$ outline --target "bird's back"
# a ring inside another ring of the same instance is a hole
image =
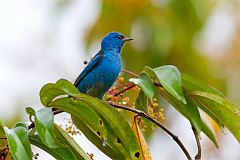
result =
[[[85,70],[90,70],[89,72],[85,74],[83,78],[77,83],[75,84],[78,89],[83,93],[86,93],[92,96],[97,97],[101,99],[113,84],[117,78],[121,69],[121,63],[120,54],[115,52],[114,50],[111,50],[107,51],[101,51],[100,54],[98,53],[80,75],[79,77],[85,73],[86,72]],[[91,68],[88,67],[90,66]]]

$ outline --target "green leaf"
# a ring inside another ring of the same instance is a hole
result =
[[[204,107],[210,112],[216,116],[219,120],[220,121],[226,126],[239,142],[240,140],[240,110],[224,98],[215,94],[197,91],[194,91],[190,93],[193,97],[193,99]]]
[[[225,97],[221,92],[216,89],[209,86],[200,80],[196,78],[186,74],[183,74],[182,77],[183,87],[187,92],[188,93],[194,91],[204,91],[204,92],[216,94],[224,98],[226,98]],[[212,118],[218,125],[222,130],[224,127],[224,126],[218,118],[207,109],[203,106],[202,105],[195,102],[193,102],[194,104],[200,108]]]
[[[93,97],[82,94],[79,94],[82,96],[75,97],[75,101],[73,98],[64,98],[58,99],[50,103],[48,105],[61,110],[71,114],[73,118],[76,117],[74,122],[76,122],[76,118],[79,119],[80,123],[83,122],[83,124],[89,128],[89,130],[94,132],[101,141],[100,145],[105,145],[105,143],[111,147],[114,152],[119,152],[126,158],[130,158],[132,155],[134,160],[134,155],[137,151],[138,144],[132,131],[130,127],[123,117],[111,106]],[[83,131],[80,127],[79,129],[84,133],[84,129]],[[121,143],[116,143],[119,141]],[[84,134],[87,136],[89,135]]]
[[[101,138],[103,144],[106,143],[112,146],[110,147],[116,149],[127,159],[138,159],[139,153],[139,147],[135,136],[131,128],[125,119],[121,115],[120,113],[111,106],[98,99],[92,97],[79,92],[75,92],[74,89],[77,90],[71,83],[65,80],[60,80],[55,84],[48,84],[44,86],[41,90],[40,94],[42,101],[44,105],[56,108],[69,113],[73,116],[78,118],[85,124]],[[63,98],[59,98],[59,95],[63,95],[63,93],[69,95],[73,97]],[[64,81],[60,83],[59,81]],[[58,91],[62,91],[61,93]]]
[[[85,160],[91,160],[91,159],[88,155],[88,154],[83,151],[83,150],[75,141],[68,133],[59,126],[57,125],[55,125],[56,130],[60,133],[58,134],[57,134],[58,136],[57,135],[58,139],[59,139],[62,141],[64,141],[64,142],[69,144],[71,148],[71,149],[75,151],[75,154],[79,155],[78,156],[78,157],[82,157]],[[61,139],[59,138],[60,136],[58,135],[61,134],[62,138]]]
[[[216,138],[215,134],[214,133],[210,127],[203,121],[202,121],[201,125],[201,129],[210,140],[214,143],[217,148],[219,148]]]
[[[12,155],[15,160],[31,160],[32,158],[32,153],[29,141],[28,139],[27,132],[26,128],[22,127],[18,127],[10,129],[9,130],[6,126],[5,128],[5,131],[7,136],[8,144]]]
[[[23,127],[27,130],[28,130],[29,122],[19,122],[15,124],[14,127],[14,128],[17,127]]]
[[[209,139],[213,141],[213,142],[218,148],[215,136],[207,126],[203,124],[203,121],[198,116],[199,113],[193,105],[192,103],[192,99],[190,102],[189,97],[187,97],[187,102],[189,103],[185,105],[178,100],[167,92],[164,88],[160,87],[158,87],[159,91],[160,94],[175,108],[184,116],[190,121],[190,122],[198,131],[198,133],[200,128],[204,133],[205,134],[209,137]],[[194,116],[191,115],[193,114]],[[189,108],[189,112],[188,110]]]
[[[6,135],[5,134],[5,133],[4,129],[5,125],[3,121],[1,119],[0,122],[0,134]]]
[[[187,74],[182,74],[182,83],[185,90],[187,90],[187,92],[196,91],[204,91],[204,92],[216,94],[224,98],[225,98],[224,94],[219,91],[216,89],[206,84],[200,80]]]
[[[183,93],[182,86],[181,75],[177,68],[175,66],[169,65],[165,65],[167,66],[164,66],[152,69],[151,68],[146,66],[144,67],[144,71],[153,79],[159,81],[164,88],[172,95],[179,100],[184,104],[186,104],[186,101]]]
[[[112,159],[125,159],[125,158],[119,151],[116,147],[112,148],[110,142],[109,144],[110,139],[109,137],[114,137],[114,135],[112,134],[108,134],[107,143],[104,145],[103,146],[103,141],[99,138],[98,134],[94,131],[92,129],[79,119],[72,115],[72,120],[75,125],[95,146]],[[113,133],[111,130],[109,133]]]
[[[141,73],[139,78],[132,78],[128,80],[131,82],[132,82],[140,87],[146,95],[150,100],[152,99],[155,93],[154,86],[146,73],[147,72],[143,72]]]
[[[102,124],[103,120],[102,119],[97,113],[91,106],[89,108],[89,104],[83,101],[71,98],[60,98],[48,104],[51,106],[60,110],[70,113],[70,114],[75,116],[85,123],[94,131],[99,135],[99,138],[101,138],[102,142],[106,140],[107,138],[107,132],[103,123]]]
[[[190,98],[185,91],[184,91],[186,102],[187,100],[187,104],[185,104],[185,107],[187,111],[189,116],[191,116],[191,119],[193,122],[192,126],[196,128],[194,129],[196,129],[198,134],[200,134],[201,130],[202,122],[199,111],[197,107],[194,103],[192,99],[191,100],[191,96]]]
[[[90,108],[90,106],[94,108],[103,119],[106,127],[109,125],[109,126],[118,137],[120,139],[121,143],[124,147],[129,152],[131,159],[139,159],[140,156],[139,155],[140,151],[138,143],[136,138],[131,128],[128,123],[117,110],[110,105],[98,99],[92,97],[85,94],[79,94],[79,96],[77,97],[81,102],[84,101],[88,103]]]
[[[41,139],[40,139],[38,135],[29,135],[29,139],[31,143],[32,144],[40,148],[45,151],[58,160],[82,160],[84,159],[80,157],[76,157],[76,156],[73,151],[72,151],[70,147],[64,147],[60,146],[57,148],[50,148],[43,143]]]
[[[149,100],[147,96],[145,95],[143,91],[140,91],[140,92],[135,102],[135,107],[136,109],[144,111],[144,112],[149,114],[149,107],[148,109],[149,103],[148,105],[149,101]],[[153,126],[155,124],[153,123],[147,119],[142,117],[142,118],[144,122],[144,124],[145,124],[149,126]]]
[[[25,108],[26,113],[30,115],[35,115],[35,110],[33,108],[29,107]]]
[[[149,114],[148,105],[148,97],[142,92],[144,91],[140,91],[140,92],[137,99],[136,100],[135,105],[136,109],[138,109],[144,111],[144,112]]]
[[[51,148],[53,148],[58,147],[57,142],[56,135],[55,137],[54,130],[54,120],[52,110],[51,108],[43,108],[37,111],[36,110],[35,117],[35,123],[37,132],[39,136],[45,145],[46,145]]]
[[[44,106],[47,106],[49,102],[50,102],[55,98],[58,96],[64,95],[68,95],[67,96],[80,93],[76,87],[68,81],[63,79],[59,79],[55,84],[49,83],[45,85],[41,88],[40,95],[39,93],[41,102]]]

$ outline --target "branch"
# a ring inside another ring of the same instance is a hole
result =
[[[170,135],[173,139],[180,147],[186,156],[188,160],[192,160],[192,159],[189,153],[183,144],[176,135],[175,135],[163,125],[161,123],[154,119],[144,112],[143,111],[132,108],[129,108],[125,106],[119,105],[116,104],[112,102],[108,102],[110,105],[116,108],[118,108],[129,111],[135,113],[140,116],[145,118],[151,121],[162,129]]]
[[[139,76],[139,75],[133,72],[126,70],[122,69],[121,72],[126,73],[133,76],[138,78]]]
[[[133,84],[130,84],[124,89],[112,95],[114,97],[115,97],[123,93],[132,88],[136,86],[136,85],[132,83]],[[107,101],[111,99],[111,97],[107,99]]]
[[[195,160],[201,160],[201,146],[199,136],[195,127],[193,125],[192,128],[195,138],[197,145],[198,151],[195,157]]]

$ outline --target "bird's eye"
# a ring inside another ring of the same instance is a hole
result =
[[[118,39],[122,40],[123,38],[124,40],[124,36],[120,35],[118,37],[117,35]]]

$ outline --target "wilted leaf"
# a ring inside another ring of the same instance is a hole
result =
[[[152,160],[149,150],[144,138],[140,129],[139,128],[139,127],[137,123],[137,119],[134,118],[132,124],[132,128],[134,133],[137,138],[140,148],[141,156],[141,160]]]

